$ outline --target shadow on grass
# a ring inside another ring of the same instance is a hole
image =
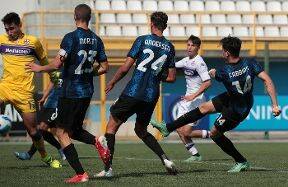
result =
[[[137,172],[121,173],[114,176],[110,178],[104,178],[92,177],[88,179],[95,180],[104,180],[113,181],[120,178],[131,177],[140,178],[138,177],[143,177],[151,175],[165,176],[170,177],[177,177],[177,175],[185,174],[190,173],[208,172],[210,171],[206,169],[197,169],[193,170],[188,170],[182,171],[184,170],[179,171],[178,169],[178,174],[176,175],[171,175],[166,172],[161,171],[149,172]]]

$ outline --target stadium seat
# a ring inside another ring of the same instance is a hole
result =
[[[266,11],[266,9],[265,2],[263,1],[251,1],[251,10],[254,11]]]
[[[236,10],[239,11],[250,11],[251,9],[249,1],[236,1]]]
[[[225,24],[226,22],[226,18],[224,14],[212,14],[211,17],[211,22],[215,24]]]
[[[178,24],[179,22],[179,18],[178,14],[168,14],[168,24]]]
[[[181,14],[180,17],[180,23],[185,24],[191,24],[195,23],[195,16],[191,14]]]
[[[210,15],[206,14],[201,14],[203,15],[196,15],[196,23],[207,23],[205,24],[211,23],[210,19]]]
[[[287,15],[274,15],[273,18],[273,23],[276,24],[288,24]]]
[[[118,13],[120,14],[117,14],[116,19],[117,23],[132,23],[132,21],[131,14],[122,13]]]
[[[109,36],[121,36],[121,27],[117,25],[108,25],[110,26],[106,26],[106,35]]]
[[[135,23],[147,23],[147,16],[144,14],[133,14],[132,17],[132,22]]]
[[[195,0],[191,0],[189,3],[190,10],[193,11],[204,11],[204,2],[200,0],[196,0],[195,2]]]
[[[250,24],[254,23],[254,16],[252,15],[243,15],[242,18],[242,23],[246,24]]]
[[[126,10],[126,4],[124,0],[120,0],[114,1],[116,0],[112,1],[111,2],[111,9],[114,10]]]
[[[173,2],[169,0],[160,0],[162,1],[158,1],[158,9],[161,11],[173,11]]]
[[[281,11],[281,2],[279,1],[267,1],[267,6],[266,4],[267,11]]]
[[[218,30],[217,35],[222,37],[230,35],[232,35],[233,31],[232,33],[232,28],[228,26],[219,26],[217,32]]]
[[[233,29],[233,35],[236,36],[241,37],[245,37],[249,36],[248,28],[245,26],[235,26]]]
[[[227,23],[232,24],[241,24],[242,23],[241,19],[241,15],[237,14],[228,14],[226,20],[227,18]]]
[[[263,27],[257,26],[255,29],[255,35],[259,37],[263,37],[264,36],[264,32]],[[250,32],[250,36],[254,36],[254,32],[253,27],[250,27],[249,32]]]
[[[142,10],[142,8],[141,1],[137,0],[128,0],[127,3],[127,9],[130,10]]]
[[[283,1],[282,4],[282,11],[288,11],[288,1]]]
[[[220,4],[220,9],[223,11],[235,11],[236,10],[234,1],[221,1]]]
[[[202,35],[205,37],[213,37],[217,36],[217,31],[216,27],[212,26],[204,26],[202,29]]]
[[[257,20],[259,24],[272,24],[273,23],[272,16],[273,15],[258,15],[258,19]]]
[[[174,1],[174,10],[177,11],[188,11],[189,9],[188,1],[178,0],[179,1]]]
[[[170,30],[168,26],[164,31],[163,34],[163,36],[168,37],[170,34]]]
[[[280,27],[280,35],[284,37],[288,37],[288,27],[286,26],[282,26],[284,27]]]
[[[95,9],[98,10],[110,10],[110,2],[108,1],[101,0],[97,0],[95,3]]]
[[[130,25],[126,26],[122,26],[122,32],[123,36],[137,36],[138,34],[137,27],[133,25]]]
[[[147,11],[157,11],[158,8],[157,3],[156,1],[152,0],[146,0],[144,1],[143,2],[143,9]]]
[[[149,28],[146,26],[139,26],[138,29],[138,35],[145,35],[150,33]]]
[[[170,26],[170,36],[175,37],[185,37],[186,35],[185,31],[185,27],[181,26]]]
[[[264,29],[264,36],[271,37],[276,37],[280,36],[279,29],[277,26],[266,26]]]
[[[101,25],[100,26],[99,31],[99,35],[102,36],[106,35],[105,34],[105,26]]]
[[[208,11],[219,11],[220,10],[220,6],[218,1],[210,0],[206,1],[205,2],[205,10]]]
[[[115,14],[111,13],[107,14],[109,13],[105,14],[107,13],[103,14],[100,14],[100,22],[103,23],[115,23],[116,21]]]
[[[197,26],[187,26],[186,29],[186,36],[189,36],[187,37],[191,36],[189,35],[200,36],[200,28]]]

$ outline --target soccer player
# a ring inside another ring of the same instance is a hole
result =
[[[173,131],[189,123],[199,120],[207,114],[216,113],[216,112],[220,113],[219,117],[216,120],[213,127],[212,127],[210,136],[215,143],[226,153],[234,159],[236,163],[228,172],[240,172],[249,169],[249,164],[246,158],[240,154],[233,144],[224,134],[226,132],[238,126],[248,115],[253,104],[253,90],[254,78],[257,77],[263,81],[271,101],[273,115],[276,116],[280,115],[281,111],[278,106],[275,89],[272,81],[268,74],[264,71],[262,66],[256,61],[239,57],[242,42],[239,38],[228,36],[221,39],[220,43],[222,47],[222,55],[226,61],[223,67],[217,70],[213,69],[209,71],[210,76],[223,83],[227,91],[213,98],[209,101],[202,104],[195,109],[185,114],[171,123],[158,123],[154,121],[150,123],[161,132],[163,136],[168,136]]]
[[[26,72],[25,67],[25,63],[33,63],[37,59],[43,65],[48,64],[47,57],[43,48],[39,40],[33,36],[24,34],[21,30],[21,26],[22,26],[19,15],[16,13],[12,12],[5,15],[2,20],[6,33],[7,34],[0,35],[0,51],[2,55],[3,63],[3,77],[0,81],[0,106],[5,102],[11,103],[18,111],[23,119],[23,121],[28,133],[32,139],[34,144],[41,156],[41,160],[53,168],[61,168],[61,163],[57,160],[53,159],[50,155],[48,155],[45,149],[43,139],[41,134],[36,127],[36,109],[35,102],[33,98],[34,86],[34,72]]]
[[[65,154],[64,154],[60,144],[55,138],[54,135],[56,132],[56,126],[55,122],[58,114],[57,104],[58,102],[58,98],[61,92],[61,85],[63,80],[60,77],[58,80],[58,84],[54,84],[51,80],[47,88],[44,92],[42,97],[38,102],[40,110],[39,115],[40,119],[40,123],[38,127],[38,128],[41,132],[44,139],[46,141],[56,148],[58,151],[62,160],[66,160]],[[16,152],[14,153],[17,158],[21,160],[29,160],[32,158],[36,151],[36,147],[32,144],[29,151],[25,152]]]
[[[108,68],[108,64],[102,40],[93,32],[88,27],[91,16],[91,10],[89,6],[85,4],[78,4],[74,11],[74,17],[77,28],[76,30],[65,35],[61,43],[59,52],[54,61],[46,66],[40,66],[34,63],[27,64],[27,69],[37,72],[59,69],[64,63],[62,92],[58,102],[58,115],[56,125],[57,128],[56,133],[68,162],[77,174],[69,179],[65,180],[66,183],[76,183],[85,182],[89,179],[88,175],[84,170],[79,160],[77,151],[71,141],[70,137],[75,137],[80,138],[82,142],[89,141],[95,141],[99,153],[104,162],[109,159],[110,153],[105,144],[105,137],[95,140],[95,137],[86,131],[82,131],[82,126],[85,115],[90,103],[94,90],[93,82],[94,70],[93,65],[96,60],[100,64],[95,67],[98,71],[95,73],[99,75],[107,72]]]
[[[175,63],[176,68],[182,68],[184,71],[186,82],[186,94],[182,97],[182,101],[179,102],[178,109],[177,118],[194,109],[207,100],[204,95],[204,91],[210,87],[211,83],[210,77],[208,71],[206,64],[203,59],[198,53],[201,44],[201,40],[196,36],[192,35],[188,38],[187,45],[187,53],[188,57],[186,57],[179,61]],[[199,121],[195,121],[177,129],[178,134],[185,146],[188,151],[192,155],[184,161],[186,162],[201,161],[202,159],[194,143],[191,138],[193,137],[198,138],[208,138],[210,133],[206,130],[193,130],[193,126],[197,125]]]
[[[127,56],[125,63],[119,68],[114,76],[107,85],[106,90],[106,94],[114,87],[116,83],[124,77],[135,62],[136,64],[131,80],[128,83],[117,101],[110,107],[110,117],[107,125],[105,137],[111,154],[109,163],[105,165],[104,170],[97,174],[97,177],[112,177],[112,161],[114,152],[115,140],[115,135],[118,129],[128,118],[134,114],[138,115],[136,118],[135,131],[136,135],[156,154],[157,154],[169,173],[176,174],[176,170],[173,162],[169,160],[157,141],[147,130],[148,125],[159,96],[159,86],[161,81],[172,82],[175,80],[175,75],[176,71],[174,61],[175,52],[173,44],[163,36],[163,32],[166,28],[168,18],[166,14],[162,12],[154,12],[151,16],[151,30],[152,34],[137,37]]]

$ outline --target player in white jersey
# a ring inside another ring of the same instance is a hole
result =
[[[210,77],[208,71],[206,64],[200,55],[198,55],[198,50],[200,49],[201,41],[197,36],[191,35],[187,41],[187,53],[188,57],[186,57],[179,61],[175,63],[176,68],[182,68],[184,71],[186,82],[186,94],[181,98],[183,99],[179,102],[178,109],[177,118],[198,107],[202,103],[206,101],[204,94],[205,90],[210,87],[211,83]],[[187,162],[200,161],[203,159],[198,152],[193,141],[192,142],[192,137],[197,138],[209,138],[209,131],[205,130],[193,130],[193,126],[197,125],[199,121],[189,124],[177,129],[177,132],[182,141],[185,145],[186,149],[191,153],[191,157],[185,160]]]

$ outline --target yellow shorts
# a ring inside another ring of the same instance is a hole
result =
[[[9,84],[6,84],[2,82],[0,84],[0,99],[1,101],[10,103],[16,108],[19,113],[25,113],[36,112],[36,108],[35,101],[33,98],[33,93],[28,92],[18,89],[13,88],[13,85]]]

